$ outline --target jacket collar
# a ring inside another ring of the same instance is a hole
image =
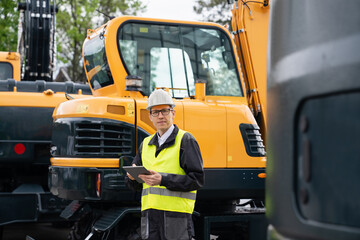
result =
[[[174,144],[175,143],[175,139],[179,131],[179,129],[175,123],[174,125],[174,129],[173,131],[161,147],[161,148],[165,148]],[[150,141],[149,141],[148,145],[154,145],[158,148],[159,147],[158,142],[158,134],[154,134],[154,135]]]

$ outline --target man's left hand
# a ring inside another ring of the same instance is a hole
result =
[[[157,172],[152,170],[150,170],[148,171],[152,174],[150,175],[146,175],[142,174],[138,175],[147,185],[152,186],[160,185],[162,176]]]

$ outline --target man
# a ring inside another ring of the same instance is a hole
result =
[[[144,139],[132,164],[138,166],[142,165],[150,171],[151,175],[138,175],[145,183],[141,184],[135,181],[129,173],[126,180],[127,184],[131,189],[138,190],[142,188],[141,207],[141,231],[142,239],[155,240],[180,240],[184,239],[189,240],[194,236],[194,229],[192,219],[192,215],[196,198],[196,190],[203,186],[204,182],[204,175],[200,150],[198,144],[195,139],[191,134],[180,129],[173,123],[175,115],[174,104],[172,99],[168,93],[163,90],[156,90],[150,95],[147,108],[150,112],[149,117],[153,124],[157,130],[155,134]]]

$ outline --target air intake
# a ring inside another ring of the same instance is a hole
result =
[[[261,157],[266,155],[265,148],[259,129],[261,129],[255,124],[240,124],[240,126],[239,127],[243,138],[246,151],[249,156],[257,157]]]
[[[100,122],[82,122],[75,124],[75,131],[76,135],[75,138],[75,156],[83,155],[101,157],[118,157],[121,155],[128,155],[132,153],[132,129],[128,127],[112,123]]]

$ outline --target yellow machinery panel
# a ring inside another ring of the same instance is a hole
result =
[[[126,122],[131,124],[135,124],[135,104],[133,99],[127,98],[90,97],[86,98],[68,101],[61,104],[55,109],[53,117],[55,120],[60,118],[77,117],[99,118],[110,119]]]
[[[240,130],[240,124],[254,124],[255,120],[251,112],[248,107],[244,104],[240,104],[241,100],[238,102],[226,103],[227,121],[227,165],[225,165],[229,168],[250,168],[254,167],[259,168],[264,168],[266,164],[266,157],[252,157],[247,154],[244,143],[244,140]]]
[[[236,1],[232,10],[232,27],[234,35],[234,40],[238,54],[240,57],[241,66],[244,73],[244,79],[248,94],[248,103],[255,116],[259,119],[259,123],[263,139],[266,138],[266,90],[267,83],[266,76],[266,63],[268,34],[268,26],[270,7],[269,1],[259,2],[254,1],[244,2]]]
[[[210,97],[209,96],[205,102],[195,101],[184,101],[184,123],[185,121],[184,129],[192,133],[198,142],[199,143],[203,158],[203,163],[205,168],[222,168],[226,167],[226,114],[224,104]]]

